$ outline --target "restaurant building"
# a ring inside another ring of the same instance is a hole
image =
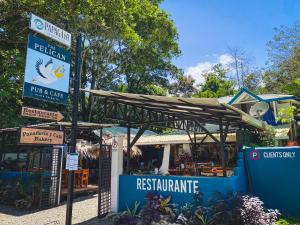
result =
[[[246,192],[246,183],[242,155],[237,150],[242,143],[256,143],[259,138],[259,133],[265,129],[265,124],[261,121],[240,110],[225,103],[221,103],[216,99],[167,97],[132,94],[94,90],[86,90],[93,94],[102,109],[99,113],[107,120],[116,122],[128,128],[126,136],[112,137],[112,151],[110,160],[111,164],[111,171],[105,169],[107,164],[108,157],[103,159],[105,163],[101,164],[103,154],[100,154],[100,167],[103,181],[111,180],[110,186],[100,184],[99,188],[100,198],[99,217],[103,216],[111,210],[117,211],[133,206],[135,201],[143,202],[147,193],[152,190],[165,195],[171,195],[174,202],[181,204],[192,199],[194,191],[199,188],[208,198],[215,190],[224,193],[230,191]],[[147,130],[159,131],[166,128],[186,133],[176,136],[172,135],[158,136],[147,136],[143,137],[143,133]],[[137,146],[141,152],[140,156],[131,157],[133,146]],[[138,132],[132,138],[131,127],[139,128]],[[228,154],[232,148],[235,160],[230,161]],[[212,149],[212,158],[208,158],[206,149]],[[211,126],[217,127],[214,131],[207,129]],[[169,141],[162,140],[168,136]],[[126,154],[124,154],[124,145],[126,149]],[[237,138],[236,133],[240,133]]]

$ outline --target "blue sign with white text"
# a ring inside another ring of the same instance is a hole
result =
[[[155,192],[166,197],[171,196],[172,203],[182,205],[193,200],[193,196],[198,190],[204,194],[204,200],[207,204],[209,198],[213,196],[217,192],[221,193],[225,195],[229,192],[244,192],[245,190],[240,184],[242,181],[242,175],[238,175],[224,178],[222,177],[202,177],[180,176],[169,176],[147,175],[121,175],[119,181],[119,211],[126,210],[127,207],[132,208],[135,202],[140,202],[143,206],[145,203],[145,199],[148,192]]]
[[[71,59],[71,52],[64,49],[48,43],[41,39],[31,35],[29,35],[28,46],[27,50],[26,63],[23,97],[29,97],[53,102],[62,104],[66,104],[68,99],[69,91],[70,65]]]
[[[247,148],[245,152],[246,154],[246,163],[248,170],[248,181],[251,194],[260,197],[268,208],[278,209],[282,213],[298,217],[300,216],[300,208],[299,204],[300,194],[300,177],[299,173],[300,169],[300,146],[293,147],[267,147]]]

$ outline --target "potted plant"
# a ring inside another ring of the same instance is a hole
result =
[[[298,110],[295,106],[290,106],[286,108],[281,108],[278,113],[277,119],[276,120],[282,123],[288,123],[290,126],[290,139],[288,143],[288,146],[297,146],[298,144],[297,139],[296,141],[297,135],[297,133],[296,122],[293,116],[300,112],[299,108]]]

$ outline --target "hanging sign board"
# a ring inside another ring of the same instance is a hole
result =
[[[64,117],[60,112],[56,112],[45,110],[33,108],[27,107],[22,107],[22,111],[21,115],[25,117],[35,118],[48,120],[55,121],[61,121]]]
[[[49,101],[62,104],[67,104],[67,101],[69,93],[69,86],[70,68],[71,56],[70,51],[67,51],[64,49],[48,43],[41,39],[31,35],[29,35],[28,46],[27,50],[26,63],[23,96],[43,100]]]
[[[71,34],[68,32],[37,16],[33,14],[31,14],[30,23],[30,29],[35,31],[46,36],[55,40],[69,47],[71,46]]]
[[[78,153],[69,153],[67,154],[66,165],[66,169],[69,170],[78,170],[78,159],[79,157]]]
[[[20,141],[21,144],[39,144],[56,145],[60,145],[64,143],[64,132],[60,131],[50,130],[39,129],[31,128],[21,128]]]

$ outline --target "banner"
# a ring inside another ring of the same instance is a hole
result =
[[[23,93],[23,97],[28,97],[43,100],[49,101],[62,104],[67,104],[67,101],[69,93],[69,88],[70,68],[71,56],[70,51],[66,51],[65,49],[58,47],[32,35],[29,35],[28,46],[27,50],[26,63],[24,85]]]

